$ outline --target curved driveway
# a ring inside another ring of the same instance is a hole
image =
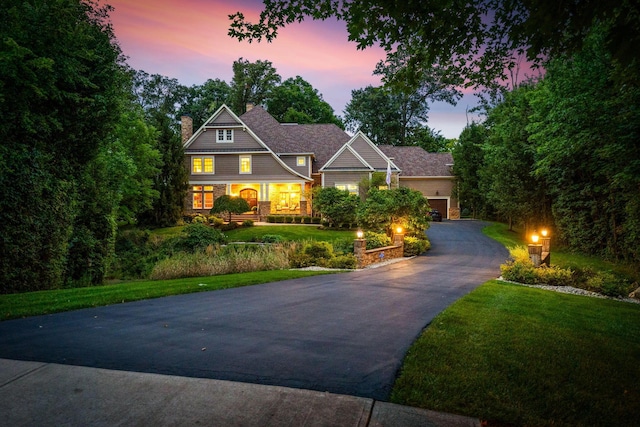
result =
[[[439,312],[486,280],[498,277],[500,264],[508,255],[505,248],[481,234],[482,223],[474,221],[448,221],[434,224],[427,232],[433,247],[425,256],[381,267],[342,274],[319,276],[233,289],[170,297],[9,321],[0,322],[0,358],[37,361],[285,386],[387,400],[397,373],[408,347]]]

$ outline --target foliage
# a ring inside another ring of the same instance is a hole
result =
[[[640,392],[640,371],[636,368],[640,353],[640,305],[557,293],[490,280],[449,307],[434,319],[408,351],[390,398],[393,403],[481,418],[487,425],[572,426],[633,426],[640,424],[640,414],[633,403]]]
[[[506,94],[503,102],[490,110],[487,120],[489,134],[484,147],[484,162],[481,174],[481,191],[486,192],[487,201],[495,208],[497,213],[508,220],[510,224],[516,223],[534,227],[539,224],[548,224],[550,216],[543,180],[532,173],[536,159],[536,147],[529,139],[527,128],[532,110],[527,96],[534,90],[533,84],[526,84],[513,91]]]
[[[260,238],[260,242],[261,241],[265,243],[280,243],[284,241],[285,240],[282,236],[275,234],[266,234]]]
[[[110,254],[103,252],[103,242],[97,240],[95,253],[90,246],[87,251],[70,252],[71,239],[89,241],[103,238],[83,219],[78,219],[79,201],[86,202],[86,195],[79,192],[78,184],[104,145],[120,116],[123,88],[125,80],[121,66],[122,56],[107,18],[111,8],[89,1],[63,0],[49,2],[6,0],[0,9],[0,111],[4,122],[0,129],[0,185],[0,233],[3,237],[0,244],[0,274],[3,278],[2,292],[16,292],[60,287],[69,282],[68,271],[85,256],[106,261]],[[112,238],[107,227],[107,240]],[[76,230],[77,224],[86,228]],[[95,200],[97,204],[109,200]],[[113,214],[107,207],[106,215]]]
[[[536,164],[537,175],[546,179],[548,190],[553,198],[553,212],[560,235],[571,247],[584,252],[631,260],[640,261],[640,211],[638,202],[638,189],[640,185],[640,148],[637,143],[640,136],[640,86],[629,84],[617,85],[611,78],[614,67],[605,52],[604,35],[600,30],[587,38],[584,51],[567,60],[557,60],[550,63],[547,77],[531,98],[535,109],[530,126],[532,138],[538,145],[539,158]]]
[[[356,224],[356,214],[360,199],[356,196],[351,194],[345,190],[340,190],[334,187],[325,187],[319,189],[315,194],[313,200],[315,210],[322,215],[323,219],[327,221],[332,226],[336,226],[340,224]]]
[[[204,224],[194,223],[184,227],[183,232],[183,236],[179,242],[178,247],[183,250],[189,252],[194,252],[201,251],[212,245],[218,245],[224,242],[224,236],[219,230]]]
[[[301,268],[313,266],[317,266],[329,268],[345,268],[350,269],[355,268],[357,261],[355,257],[352,253],[341,253],[337,254],[332,244],[325,241],[317,241],[312,240],[303,242],[290,247],[289,252],[289,263],[292,268]]]
[[[569,286],[574,285],[573,276],[573,272],[569,269],[563,269],[556,266],[535,268],[530,259],[527,247],[523,246],[517,246],[509,249],[511,258],[507,263],[500,266],[503,278],[510,281],[527,284],[544,284],[554,286]]]
[[[427,215],[429,208],[428,201],[419,191],[404,187],[388,190],[370,189],[367,198],[358,211],[358,223],[370,230],[383,231],[391,236],[393,227],[400,226],[405,230],[405,234],[415,236],[422,235],[429,226]]]
[[[186,90],[186,98],[178,113],[179,116],[186,115],[192,117],[194,130],[200,128],[205,122],[220,107],[224,104],[230,104],[230,99],[231,87],[224,81],[217,78],[215,79],[209,79],[201,85],[193,85]]]
[[[392,242],[390,237],[384,233],[379,233],[371,231],[365,231],[364,235],[364,239],[366,239],[366,249],[369,250],[383,247],[390,246]]]
[[[210,212],[212,214],[224,214],[228,215],[228,221],[231,221],[232,214],[241,214],[250,210],[250,206],[246,200],[240,197],[236,197],[228,195],[224,195],[215,199],[213,207]]]
[[[188,253],[181,252],[156,264],[151,274],[151,278],[155,280],[163,280],[187,277],[198,277],[259,271],[278,270],[287,268],[289,264],[286,249],[280,246],[240,245],[229,245],[222,248],[209,247],[207,250]]]
[[[333,109],[327,102],[323,100],[322,95],[300,76],[293,78],[289,78],[273,89],[266,103],[268,112],[278,121],[282,123],[332,123],[344,128],[341,120],[335,116]]]
[[[252,220],[245,220],[242,222],[242,226],[245,227],[253,227],[254,225],[254,221]]]
[[[246,104],[251,102],[257,105],[263,103],[270,95],[273,90],[281,82],[281,77],[276,71],[271,62],[267,60],[258,60],[254,62],[240,58],[232,63],[233,75],[229,97],[230,107],[236,114],[240,115],[246,112]]]
[[[428,239],[409,236],[404,236],[404,249],[403,256],[408,257],[420,255],[430,249],[430,242]]]
[[[459,138],[458,143],[454,145],[452,152],[454,162],[453,173],[456,177],[456,184],[453,190],[455,198],[457,197],[462,207],[471,210],[473,219],[487,213],[487,201],[485,195],[480,186],[481,178],[481,171],[484,165],[484,156],[483,147],[486,142],[488,134],[486,127],[484,125],[474,122],[467,126],[462,132]]]
[[[338,255],[332,258],[328,261],[327,267],[337,269],[355,269],[357,266],[357,261],[356,257],[352,254],[344,254],[342,255]]]
[[[339,3],[327,0],[268,1],[257,23],[248,22],[240,11],[232,15],[229,35],[240,40],[273,40],[281,27],[310,18],[323,20],[333,17],[346,22],[350,40],[357,43],[358,48],[363,49],[378,44],[388,55],[383,65],[395,65],[388,81],[399,87],[418,87],[424,71],[437,67],[446,71],[445,77],[457,86],[461,80],[471,87],[490,86],[497,81],[507,81],[507,72],[515,72],[523,59],[537,63],[545,59],[579,51],[584,42],[584,36],[597,22],[607,22],[611,28],[606,40],[606,46],[622,64],[640,64],[640,55],[635,47],[640,40],[640,24],[637,18],[639,11],[637,2],[591,2],[576,9],[573,2],[560,3],[549,0],[534,2],[497,0],[460,3],[452,7],[449,2],[426,2],[418,0],[405,1],[402,5],[386,0],[374,0],[367,2],[347,1]]]

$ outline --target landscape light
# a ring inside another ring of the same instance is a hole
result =
[[[356,233],[358,239],[362,239],[364,235],[363,231],[362,230],[358,230]]]
[[[537,244],[539,240],[539,235],[535,232],[534,232],[531,237],[531,241],[535,244]]]

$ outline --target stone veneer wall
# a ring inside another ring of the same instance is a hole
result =
[[[392,259],[404,257],[404,234],[394,234],[393,241],[394,245],[385,247],[368,250],[366,250],[366,239],[356,239],[354,245],[354,254],[357,259],[357,268],[363,268],[373,264],[380,263]]]
[[[460,208],[449,208],[449,219],[452,220],[459,220],[460,218]]]

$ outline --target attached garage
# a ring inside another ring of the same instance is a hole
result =
[[[443,219],[448,219],[449,215],[448,214],[448,200],[446,199],[434,199],[428,198],[429,204],[432,210],[433,209],[437,209],[442,215]]]

